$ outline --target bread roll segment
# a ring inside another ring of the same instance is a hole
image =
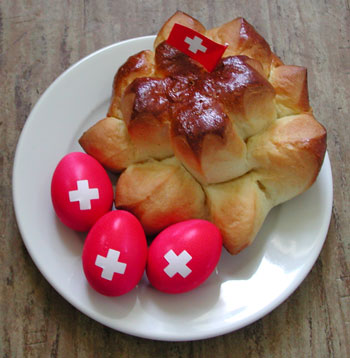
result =
[[[207,30],[198,20],[178,11],[163,25],[154,42],[154,50],[143,51],[130,57],[116,73],[110,105],[106,118],[98,122],[84,133],[79,141],[85,151],[93,156],[110,170],[121,173],[116,186],[116,206],[130,211],[137,216],[148,234],[155,234],[170,224],[192,218],[205,218],[216,224],[222,232],[226,249],[232,254],[236,254],[252,243],[270,210],[274,207],[304,192],[316,179],[322,164],[326,149],[326,130],[313,116],[308,97],[307,72],[303,67],[286,65],[271,50],[264,38],[244,18],[238,18],[216,28]],[[223,57],[212,72],[208,72],[198,63],[165,42],[175,22],[195,30],[217,42],[228,45]]]
[[[250,245],[261,227],[268,213],[272,207],[272,201],[267,197],[259,184],[259,175],[253,171],[241,177],[224,183],[208,185],[205,189],[210,216],[211,221],[219,228],[222,234],[224,247],[232,254],[237,254],[245,248]]]
[[[200,33],[205,33],[206,31],[205,27],[197,20],[192,17],[191,16],[180,11],[178,11],[168,19],[164,24],[158,33],[154,43],[154,50],[161,42],[166,41],[175,23],[177,23],[192,29]]]
[[[325,153],[325,146],[326,130],[309,114],[303,114],[292,116],[284,117],[275,121],[266,131],[250,138],[248,145],[250,167],[255,168],[241,177],[222,184],[213,184],[205,187],[208,201],[209,215],[213,223],[217,225],[222,232],[224,245],[230,253],[235,254],[250,244],[257,234],[270,210],[275,206],[293,198],[308,189],[316,179]]]
[[[121,98],[126,88],[134,79],[146,76],[152,76],[154,73],[154,56],[153,52],[149,50],[145,50],[129,58],[124,65],[122,65],[116,74],[114,78],[113,85],[113,91],[111,99],[110,105],[107,116],[110,117],[121,117]]]
[[[240,17],[224,24],[217,28],[214,28],[206,32],[206,36],[219,43],[228,45],[224,57],[240,55],[245,55],[261,63],[265,74],[267,77],[269,75],[272,61],[272,53],[270,47],[266,41],[261,35],[257,33],[253,26],[244,19]]]
[[[152,235],[157,233],[171,224],[191,218],[207,218],[207,210],[205,204],[205,196],[202,188],[183,167],[175,157],[159,161],[148,161],[144,163],[131,165],[121,175],[117,183],[115,205],[119,208],[128,210],[134,213],[142,223],[147,235]]]

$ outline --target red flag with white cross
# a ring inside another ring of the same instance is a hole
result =
[[[189,56],[201,64],[210,72],[213,70],[227,48],[227,45],[222,45],[211,40],[200,33],[190,28],[176,23],[172,29],[166,42]]]

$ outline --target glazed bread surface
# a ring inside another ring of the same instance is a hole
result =
[[[216,28],[206,30],[202,24],[187,14],[176,12],[163,26],[155,39],[153,51],[146,50],[131,56],[115,75],[111,100],[107,115],[84,133],[79,141],[84,150],[112,171],[121,173],[116,186],[116,206],[130,211],[139,218],[147,234],[155,234],[171,224],[191,218],[204,218],[216,224],[222,233],[225,247],[231,254],[236,254],[252,243],[270,210],[274,207],[300,194],[309,188],[317,178],[326,150],[326,130],[314,117],[309,103],[306,68],[285,65],[271,50],[264,38],[242,17]],[[197,31],[215,41],[228,46],[225,53],[212,72],[206,71],[201,65],[167,43],[166,40],[175,22]]]

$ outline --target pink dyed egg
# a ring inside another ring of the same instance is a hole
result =
[[[204,220],[195,219],[178,223],[170,226],[161,232],[154,240],[150,246],[146,271],[150,283],[158,290],[168,293],[181,293],[192,290],[200,285],[208,278],[215,268],[220,258],[222,247],[222,237],[218,228],[213,224]]]
[[[51,196],[54,209],[60,220],[66,225],[74,230],[81,231],[88,231],[99,218],[111,209],[113,201],[113,187],[106,171],[99,162],[92,157],[84,153],[78,152],[74,152],[64,156],[57,166],[54,172],[51,183]]]
[[[108,213],[98,220],[89,232],[85,241],[82,255],[83,269],[88,282],[96,291],[104,295],[111,296],[119,296],[128,292],[134,288],[141,279],[146,266],[147,254],[147,243],[144,231],[138,219],[130,213],[122,210],[116,210]]]

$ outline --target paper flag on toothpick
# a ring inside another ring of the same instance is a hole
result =
[[[200,63],[210,72],[213,70],[227,48],[227,45],[221,45],[211,40],[200,33],[182,25],[175,23],[166,42]]]

